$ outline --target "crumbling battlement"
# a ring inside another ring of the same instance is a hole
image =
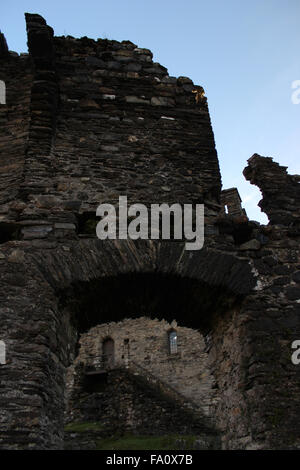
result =
[[[299,228],[300,224],[300,215],[299,211],[300,201],[300,175],[290,175],[286,172],[287,167],[281,166],[269,157],[262,157],[255,153],[248,161],[248,165],[244,171],[244,176],[252,184],[256,184],[261,190],[263,198],[259,203],[259,205],[269,218],[270,223],[274,225],[281,225]]]

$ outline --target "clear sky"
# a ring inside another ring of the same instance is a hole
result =
[[[195,83],[204,87],[208,101],[220,164],[224,188],[237,186],[250,218],[266,223],[267,219],[256,205],[261,197],[258,189],[246,182],[242,174],[248,158],[254,153],[272,157],[281,164],[287,166],[290,173],[300,173],[300,104],[292,104],[292,83],[300,78],[300,0],[111,0],[53,0],[49,1],[35,0],[3,0],[0,4],[0,27],[7,39],[10,50],[27,52],[24,12],[40,13],[54,29],[56,35],[88,36],[95,39],[99,37],[120,40],[129,39],[139,46],[151,49],[154,55],[154,60],[167,67],[171,76],[189,76]]]

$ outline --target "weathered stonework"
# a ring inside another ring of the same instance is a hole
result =
[[[69,422],[66,426],[64,449],[94,449],[97,445],[97,441],[116,435],[127,433],[137,435],[158,436],[175,435],[186,436],[194,435],[198,443],[197,448],[202,450],[213,449],[220,449],[220,437],[216,431],[199,411],[184,406],[180,396],[175,396],[169,393],[167,389],[160,388],[157,383],[151,382],[145,374],[135,372],[130,368],[115,368],[104,374],[99,375],[100,380],[94,383],[95,389],[84,389],[84,379],[74,394],[73,399],[73,417],[77,420]],[[99,424],[94,433],[86,432],[75,433],[79,423],[85,423],[85,426]]]
[[[144,317],[95,326],[81,336],[79,353],[72,366],[68,369],[66,382],[67,396],[65,417],[69,427],[72,423],[85,422],[101,422],[101,432],[91,437],[89,445],[85,442],[86,436],[67,432],[65,439],[65,448],[93,448],[96,438],[129,432],[139,435],[161,435],[172,434],[195,435],[202,443],[202,449],[220,448],[220,437],[214,426],[214,414],[211,410],[219,399],[213,378],[209,367],[204,338],[200,333],[192,329],[179,327],[175,320],[170,324],[165,321],[152,320]],[[170,353],[168,335],[170,331],[177,331],[177,352]],[[106,357],[104,345],[108,338],[113,344],[112,357]]]
[[[222,190],[221,195],[221,200],[222,210],[226,213],[231,216],[243,216],[247,217],[245,209],[242,208],[241,203],[242,202],[239,194],[237,188],[228,188],[230,189]]]
[[[175,320],[170,324],[164,320],[160,321],[143,317],[135,319],[126,319],[121,322],[108,323],[91,328],[88,333],[82,335],[80,341],[80,350],[72,368],[80,363],[86,366],[97,366],[97,360],[101,360],[103,353],[103,341],[107,338],[111,338],[114,342],[114,359],[113,368],[128,368],[149,374],[164,382],[166,386],[172,388],[186,398],[189,405],[193,403],[201,409],[204,414],[213,417],[210,411],[211,406],[218,401],[213,378],[209,367],[204,338],[199,332],[190,328],[179,327]],[[168,333],[172,328],[177,332],[178,353],[170,354],[169,350]]]
[[[271,159],[254,154],[244,172],[247,179],[260,187],[263,197],[260,205],[271,221],[266,227],[250,221],[242,214],[224,214],[218,162],[206,99],[201,88],[185,77],[171,78],[164,67],[152,61],[152,53],[127,41],[92,40],[87,38],[55,37],[53,31],[39,15],[26,14],[29,54],[18,55],[8,51],[4,38],[0,36],[0,79],[6,83],[7,103],[0,106],[0,339],[6,344],[6,364],[0,364],[0,447],[4,449],[55,449],[63,447],[66,371],[76,358],[79,335],[86,334],[98,325],[147,317],[143,321],[177,322],[181,329],[193,329],[193,338],[200,334],[205,344],[201,357],[212,383],[217,399],[210,402],[208,411],[221,438],[223,449],[255,449],[300,448],[299,367],[291,362],[292,342],[300,338],[299,176],[290,174]],[[187,252],[183,241],[99,240],[95,237],[95,209],[102,202],[116,204],[120,194],[127,194],[130,203],[205,203],[205,244],[202,250]],[[134,400],[134,386],[129,376],[124,381],[124,394]],[[193,377],[193,394],[200,398],[201,388]],[[153,374],[159,373],[154,361],[149,366]],[[137,411],[142,404],[136,400]]]

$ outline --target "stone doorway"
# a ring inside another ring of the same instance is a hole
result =
[[[114,342],[112,338],[108,338],[103,341],[102,346],[102,357],[103,365],[105,369],[110,369],[114,367],[115,357],[115,349]]]

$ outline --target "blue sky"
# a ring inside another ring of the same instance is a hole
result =
[[[300,104],[292,104],[292,82],[300,79],[300,0],[159,0],[114,0],[56,1],[19,0],[9,1],[4,0],[0,5],[0,27],[7,39],[10,49],[19,52],[27,52],[24,12],[40,13],[54,29],[56,35],[88,36],[92,38],[105,37],[118,40],[129,39],[139,46],[151,49],[154,55],[154,60],[167,67],[171,76],[189,76],[195,83],[203,86],[207,96],[220,164],[224,189],[235,185],[239,190],[250,218],[266,223],[267,219],[256,205],[261,197],[258,189],[246,182],[242,174],[248,158],[254,153],[272,157],[281,164],[287,166],[290,173],[300,173]]]

